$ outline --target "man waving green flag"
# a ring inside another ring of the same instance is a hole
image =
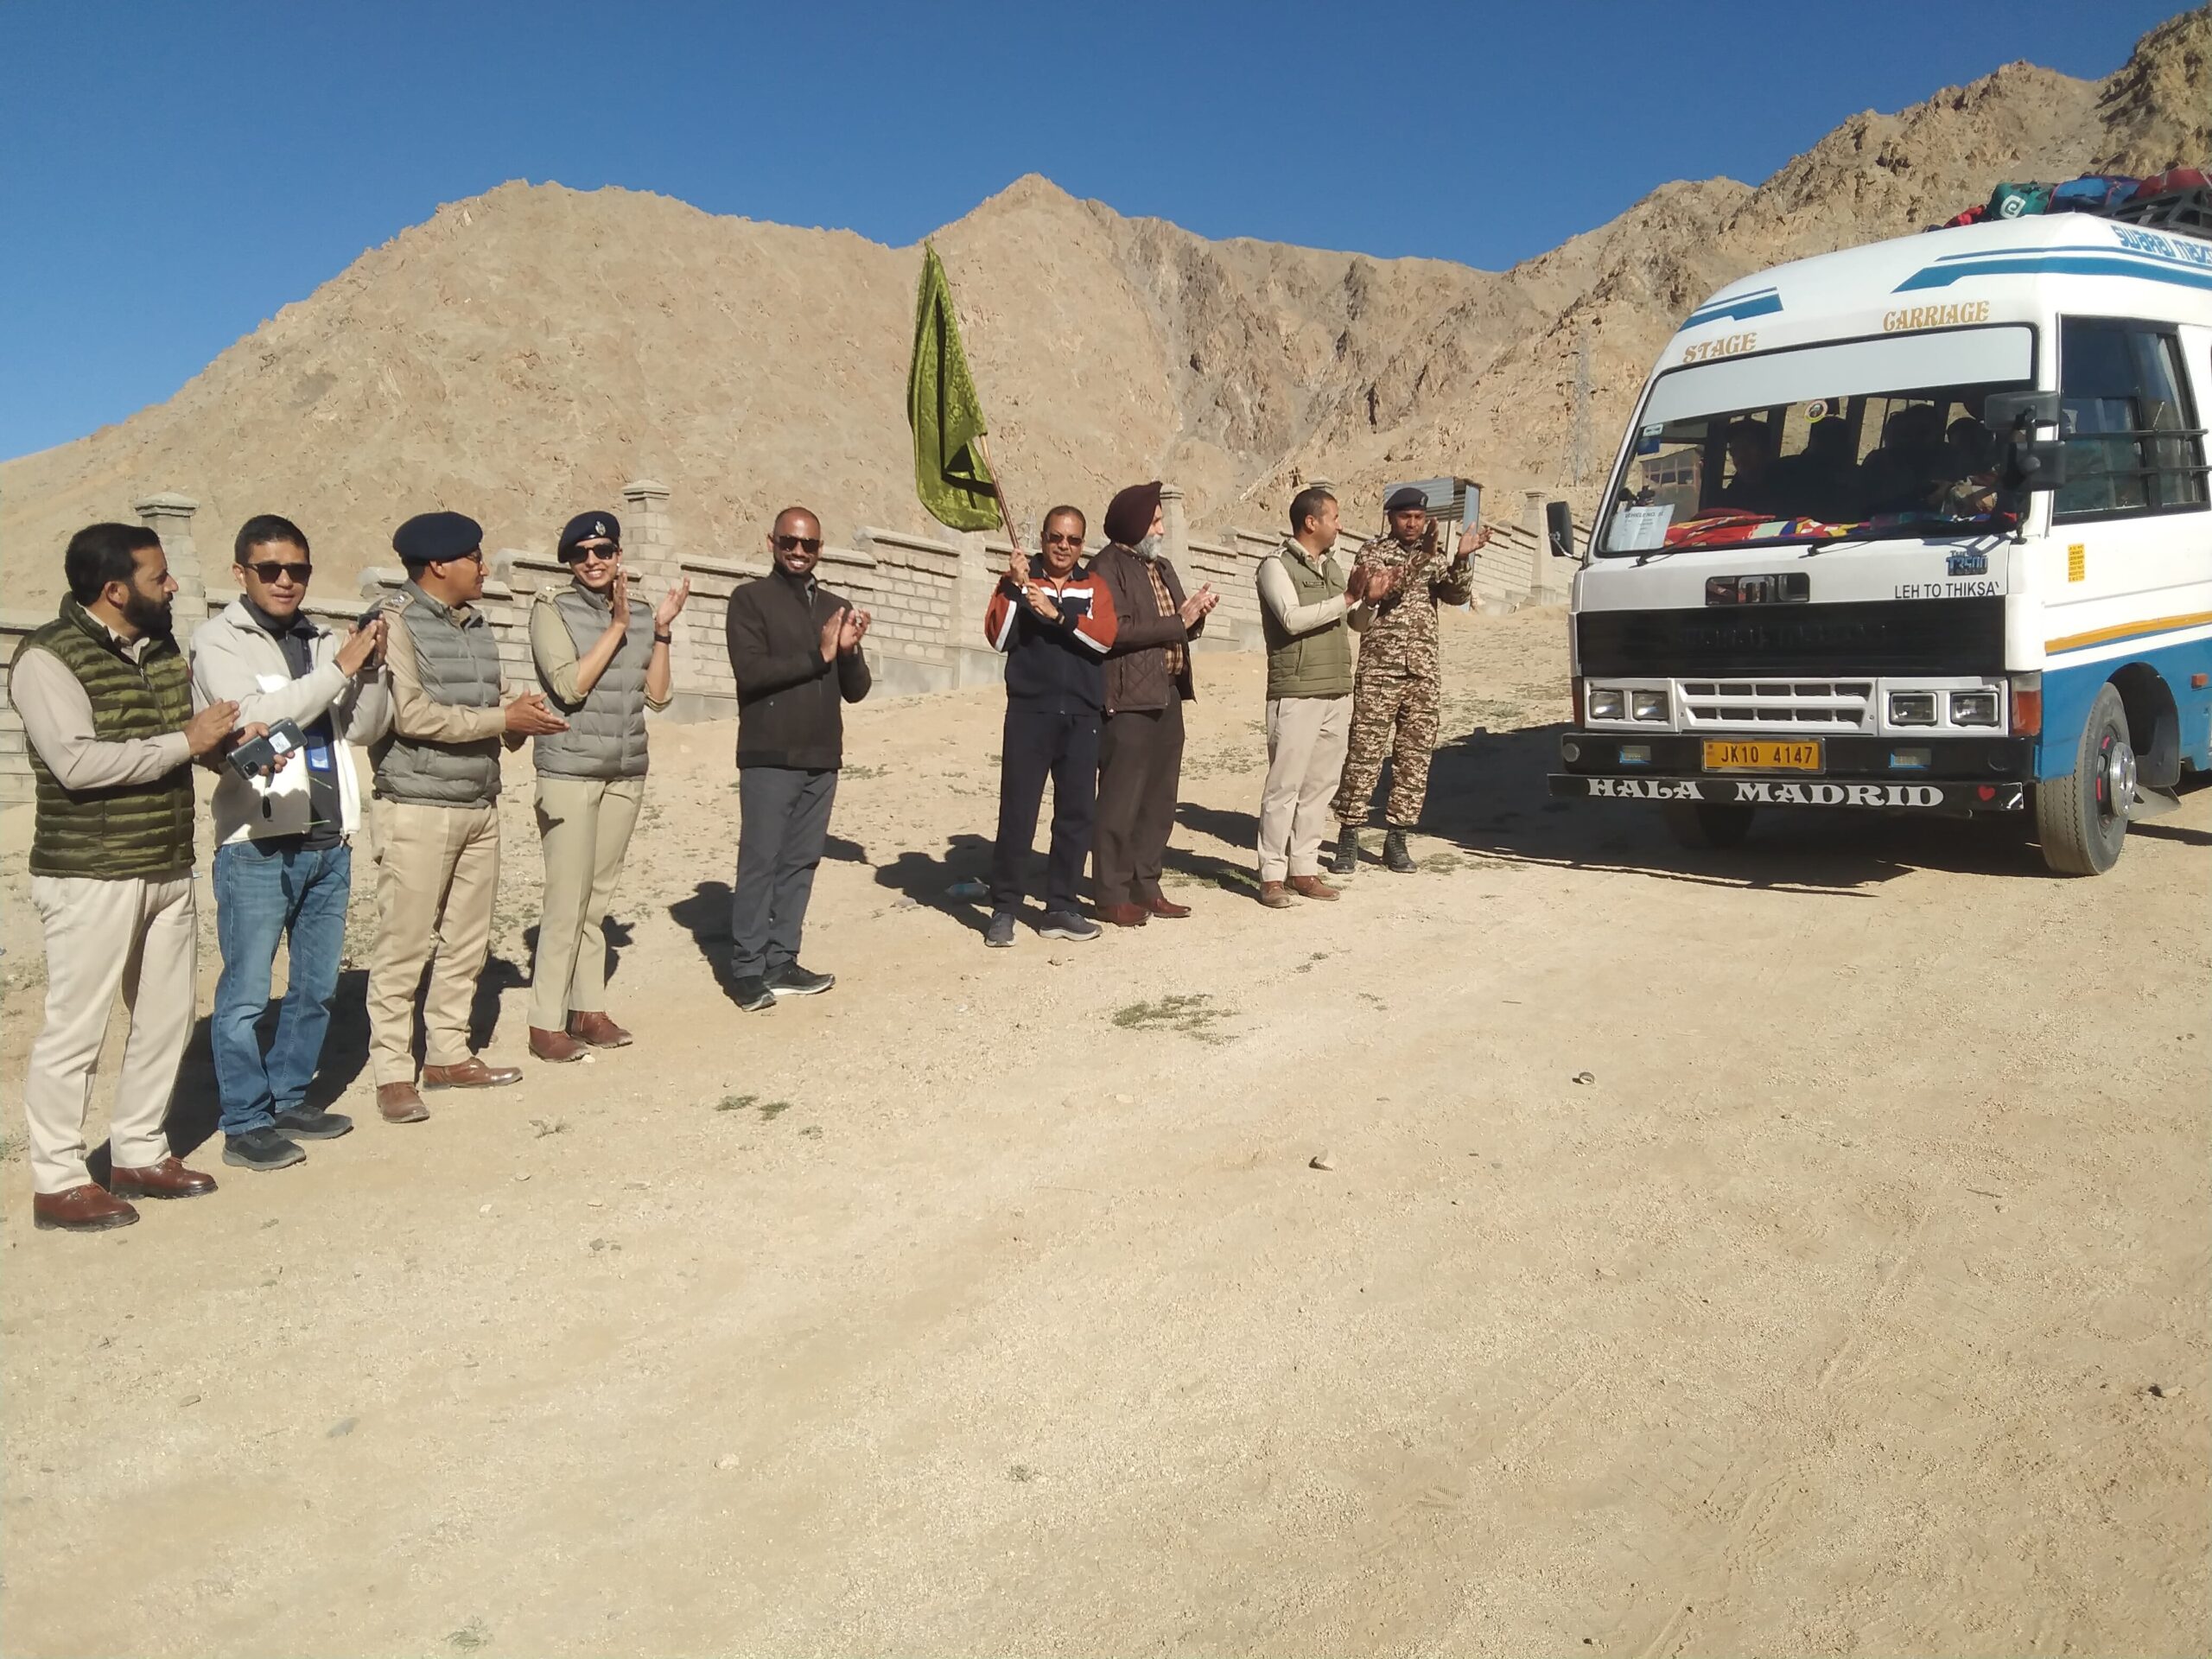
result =
[[[984,448],[985,423],[963,352],[948,278],[933,246],[925,244],[908,389],[908,412],[914,441],[917,493],[922,504],[940,523],[957,531],[988,531],[1001,525],[1001,499]]]

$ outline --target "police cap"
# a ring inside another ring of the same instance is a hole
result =
[[[483,538],[482,527],[471,517],[454,512],[434,512],[413,516],[394,531],[391,544],[404,563],[411,567],[460,559],[480,549]]]
[[[603,511],[587,511],[573,517],[562,531],[558,543],[558,552],[564,554],[585,541],[605,540],[620,547],[622,537],[619,521],[613,513]]]

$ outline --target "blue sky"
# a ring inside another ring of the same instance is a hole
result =
[[[0,52],[14,89],[0,116],[0,217],[16,251],[0,268],[0,457],[62,442],[169,396],[219,352],[436,206],[514,178],[652,189],[715,211],[911,242],[1031,170],[1127,213],[1162,216],[1198,232],[1505,266],[1603,221],[1663,181],[1726,174],[1756,182],[1855,111],[1894,110],[2020,57],[2088,78],[2110,73],[2140,34],[2177,9],[2167,1],[1778,0],[1778,3],[1241,4],[1119,0],[1106,5],[587,4],[395,0],[350,5],[221,0],[9,0],[0,6]]]

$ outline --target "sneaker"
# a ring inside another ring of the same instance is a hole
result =
[[[1354,876],[1357,872],[1359,852],[1357,830],[1347,827],[1341,829],[1334,851],[1325,868],[1330,874],[1346,877]]]
[[[275,1126],[279,1132],[294,1139],[329,1140],[339,1138],[351,1132],[354,1125],[349,1116],[323,1110],[302,1108],[278,1113],[275,1116]]]
[[[274,1171],[305,1161],[306,1154],[298,1144],[274,1128],[256,1128],[238,1135],[226,1135],[222,1160],[227,1164],[259,1171]]]
[[[989,948],[1009,948],[1015,943],[1015,918],[1013,912],[1001,911],[994,913],[989,919],[984,936],[984,944]]]
[[[1046,938],[1086,942],[1100,938],[1102,929],[1098,925],[1074,911],[1048,912],[1037,929],[1039,936]]]
[[[773,1007],[775,1000],[764,976],[755,975],[737,977],[731,982],[729,992],[741,1011],[755,1012]]]
[[[835,982],[835,976],[813,973],[805,969],[794,961],[767,978],[767,989],[773,997],[805,996],[821,994],[831,988]]]

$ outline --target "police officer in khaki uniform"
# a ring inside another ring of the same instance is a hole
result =
[[[544,861],[543,899],[530,1000],[529,1047],[535,1058],[557,1063],[581,1058],[588,1049],[627,1046],[632,1036],[606,1012],[604,925],[645,795],[648,754],[646,712],[665,709],[672,697],[671,630],[689,595],[689,581],[679,581],[653,609],[631,597],[616,515],[601,510],[576,514],[561,533],[556,555],[574,577],[566,586],[540,589],[531,610],[530,631],[533,663],[546,694],[569,721],[569,729],[535,740],[536,814]]]
[[[412,1049],[416,985],[435,950],[423,1004],[423,1090],[498,1086],[520,1080],[519,1068],[490,1066],[467,1049],[469,1014],[488,948],[499,870],[498,803],[501,747],[568,728],[535,690],[504,703],[498,644],[486,616],[474,606],[483,591],[482,530],[472,518],[447,511],[418,515],[402,524],[391,538],[410,579],[383,611],[393,724],[372,749],[378,817],[378,930],[367,988],[371,1064],[380,1115],[391,1123],[418,1122],[429,1116],[417,1090]]]

